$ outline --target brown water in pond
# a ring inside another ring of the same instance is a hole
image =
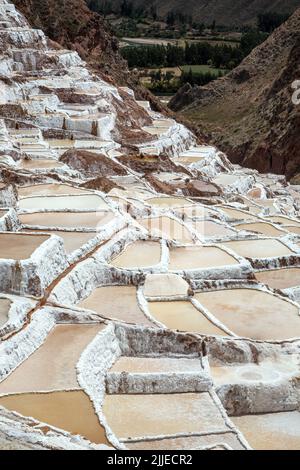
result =
[[[95,289],[93,292],[88,298],[80,302],[79,307],[94,311],[106,317],[131,323],[143,324],[149,326],[154,326],[145,316],[139,307],[137,300],[136,288],[133,286],[108,286]]]
[[[288,231],[293,234],[300,235],[300,227],[292,226],[285,226],[284,228]]]
[[[19,162],[18,168],[21,169],[29,170],[34,169],[52,169],[64,166],[64,164],[55,160],[47,159],[36,159],[32,160],[23,160]]]
[[[231,256],[219,248],[213,247],[202,247],[190,247],[170,248],[170,260],[169,269],[173,271],[178,270],[208,268],[218,267],[228,265],[237,265],[240,263]]]
[[[227,336],[227,334],[208,320],[204,315],[193,306],[191,302],[187,301],[172,301],[168,302],[148,302],[149,309],[153,317],[170,329],[176,329],[182,331],[187,331],[194,332],[205,335],[216,335]]]
[[[248,415],[240,417],[231,417],[232,421],[243,434],[251,446],[256,450],[300,450],[300,414],[297,410],[293,412],[285,412],[269,414],[253,415]]]
[[[154,298],[161,297],[172,297],[180,295],[183,296],[187,296],[189,288],[189,284],[182,278],[174,274],[151,274],[146,277],[144,288],[144,296]]]
[[[239,255],[246,258],[258,258],[280,257],[292,255],[293,253],[289,248],[279,241],[274,239],[262,239],[258,240],[251,240],[235,241],[225,242],[221,244],[231,249]]]
[[[122,372],[124,371],[132,373],[167,373],[169,372],[174,373],[191,372],[200,373],[202,369],[199,358],[178,358],[160,357],[156,358],[146,357],[129,357],[121,356],[111,369],[110,372]]]
[[[220,412],[208,393],[183,393],[185,394],[127,395],[107,395],[104,402],[103,411],[108,423],[112,430],[117,436],[122,438],[131,437],[165,435],[178,433],[199,432],[206,432],[227,429]]]
[[[85,195],[57,196],[39,196],[35,197],[24,198],[19,201],[19,209],[34,209],[57,210],[106,210],[110,208],[101,196],[90,194]]]
[[[24,416],[31,417],[39,421],[69,432],[75,435],[80,435],[94,443],[110,445],[106,437],[105,432],[99,421],[89,397],[82,391],[59,391],[50,393],[30,393],[0,397],[0,405],[12,411],[14,411]]]
[[[193,239],[189,231],[181,224],[175,220],[167,217],[156,217],[158,218],[139,219],[138,222],[139,223],[148,230],[151,235],[159,233],[162,238],[164,238],[178,241],[182,243],[193,243]]]
[[[56,231],[52,231],[46,230],[51,235],[56,235],[64,239],[64,246],[67,253],[71,253],[76,250],[80,248],[91,240],[97,236],[97,232],[76,232]],[[30,231],[35,233],[44,232],[44,230],[24,229],[21,231],[26,232]]]
[[[281,340],[291,338],[300,337],[300,318],[297,307],[284,300],[266,292],[253,289],[229,289],[195,294],[195,298],[222,323],[239,336],[252,338],[259,340]]]
[[[272,223],[276,223],[284,225],[300,227],[300,222],[297,221],[289,218],[288,217],[276,216],[272,216],[267,218],[274,222]]]
[[[24,260],[30,258],[34,251],[44,243],[48,238],[49,240],[49,235],[32,235],[7,232],[8,233],[0,233],[0,259]]]
[[[220,224],[210,221],[198,221],[194,222],[189,222],[189,225],[193,227],[200,235],[207,238],[212,237],[223,237],[232,236],[235,232],[231,229],[222,224]]]
[[[286,234],[283,230],[278,229],[271,224],[260,222],[259,223],[241,224],[234,226],[239,230],[243,230],[256,232],[267,236],[274,237],[278,237],[286,235]]]
[[[78,228],[83,227],[95,229],[98,224],[104,225],[113,220],[115,214],[108,212],[102,212],[54,212],[40,213],[38,212],[30,214],[20,214],[19,219],[23,225],[36,226],[70,228]]]
[[[0,329],[8,320],[8,314],[10,309],[11,303],[11,301],[7,299],[0,299]]]
[[[235,183],[239,181],[242,178],[238,175],[233,174],[229,174],[223,173],[225,174],[221,174],[212,180],[216,185],[227,186]]]
[[[38,196],[46,196],[57,195],[55,196],[64,195],[69,195],[86,194],[88,190],[78,188],[63,184],[39,184],[41,185],[27,186],[23,187],[19,187],[18,190],[19,197]]]
[[[257,219],[256,217],[249,212],[245,211],[241,211],[237,209],[233,209],[228,207],[222,206],[217,207],[229,217],[232,219],[243,220],[252,221],[256,221]]]
[[[146,203],[154,206],[165,207],[180,207],[188,205],[189,207],[191,204],[191,202],[184,198],[168,197],[156,197],[154,198],[148,199],[147,198]]]
[[[161,257],[161,250],[160,243],[156,242],[144,241],[138,241],[133,243],[126,247],[124,251],[122,252],[110,262],[111,265],[118,268],[127,268],[129,269],[137,267],[139,268],[146,267],[154,266],[160,263]]]
[[[44,344],[38,349],[25,361],[6,379],[0,383],[0,394],[27,392],[34,392],[78,388],[79,386],[77,381],[76,366],[82,353],[99,332],[106,326],[102,324],[84,324],[76,325],[68,324],[66,325],[57,325],[49,334]]]
[[[283,269],[264,271],[255,273],[256,278],[261,282],[268,285],[274,289],[285,289],[293,287],[300,286],[300,268],[292,268],[288,269]]]
[[[191,156],[187,156],[185,157],[180,157],[176,159],[176,162],[183,164],[191,164],[196,163],[200,161],[204,160],[205,157],[203,156],[195,157]]]

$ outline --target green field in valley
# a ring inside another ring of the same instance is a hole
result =
[[[191,69],[194,74],[207,73],[211,73],[216,75],[217,77],[220,71],[221,72],[224,74],[227,72],[226,70],[222,69],[215,68],[208,65],[185,65],[180,67],[180,69],[184,72],[189,72]]]

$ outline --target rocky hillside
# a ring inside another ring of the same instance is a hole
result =
[[[228,154],[232,162],[255,168],[262,172],[284,173],[290,178],[300,173],[300,107],[292,103],[292,83],[300,78],[300,9],[298,9],[289,20],[274,32],[267,41],[257,48],[234,70],[228,75],[203,87],[192,87],[188,85],[179,91],[170,104],[173,110],[179,111],[198,125],[206,136]]]
[[[206,24],[212,24],[215,20],[218,25],[232,26],[255,23],[258,14],[273,11],[284,14],[294,12],[299,5],[299,0],[205,0],[190,0],[186,1],[180,0],[166,0],[162,1],[156,0],[147,1],[143,0],[132,0],[132,4],[136,7],[142,7],[146,11],[156,9],[159,16],[164,17],[170,12],[179,12],[185,15],[191,15],[194,20],[202,22]],[[124,0],[113,0],[109,3],[119,8]]]

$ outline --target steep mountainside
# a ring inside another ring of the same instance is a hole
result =
[[[200,21],[210,25],[214,20],[219,24],[232,26],[246,24],[255,22],[257,17],[258,13],[273,11],[280,13],[292,13],[299,5],[299,0],[206,0],[163,0],[165,1],[153,0],[148,1],[142,0],[132,0],[133,5],[137,7],[142,7],[146,10],[155,7],[160,16],[165,16],[171,11],[179,12],[184,14],[192,15],[194,20]],[[113,0],[109,3],[118,7],[121,5],[123,0]]]
[[[242,64],[225,77],[202,87],[194,87],[186,86],[180,90],[170,103],[171,108],[177,111],[181,110],[184,115],[199,125],[204,133],[223,150],[227,152],[232,162],[241,164],[264,172],[285,173],[289,178],[300,173],[300,107],[292,103],[292,83],[300,78],[300,9],[298,9],[288,21],[274,32],[267,41],[257,48],[244,60]]]

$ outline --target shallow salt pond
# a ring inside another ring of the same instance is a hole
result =
[[[137,292],[135,286],[107,286],[96,288],[89,297],[79,303],[79,307],[97,312],[105,317],[131,323],[142,324],[148,326],[153,326],[153,325],[142,312],[137,301]]]
[[[234,230],[233,230],[225,225],[216,223],[217,222],[209,221],[190,221],[192,222],[188,222],[188,225],[194,228],[201,236],[205,238],[216,237],[226,237],[231,236],[235,234]]]
[[[18,166],[19,169],[29,170],[40,169],[53,169],[62,167],[65,165],[64,163],[49,159],[36,159],[32,160],[21,160]]]
[[[184,198],[170,197],[154,197],[156,198],[151,198],[146,200],[145,202],[153,206],[157,206],[165,208],[171,207],[172,208],[187,206],[191,206],[191,201],[188,200]]]
[[[189,284],[181,277],[174,274],[149,274],[146,278],[143,290],[145,297],[154,299],[158,297],[163,297],[186,296],[188,295],[189,288]]]
[[[256,278],[261,282],[269,286],[274,289],[286,289],[298,286],[300,286],[300,268],[286,268],[282,269],[263,271],[255,273]]]
[[[12,411],[14,411],[24,416],[31,417],[37,420],[50,425],[67,431],[75,435],[80,435],[94,443],[110,445],[106,437],[105,432],[99,421],[89,397],[82,391],[60,391],[49,393],[32,393],[13,395],[4,397],[0,397],[0,405]]]
[[[286,235],[286,233],[282,230],[273,226],[272,224],[261,222],[256,222],[258,223],[240,224],[236,225],[235,228],[239,230],[253,231],[254,232],[262,234],[266,236],[274,237],[278,237]]]
[[[228,430],[224,422],[222,415],[208,393],[182,393],[184,394],[128,395],[107,395],[104,402],[103,411],[107,421],[113,432],[120,438],[166,435],[178,433],[206,432],[213,431]]]
[[[170,248],[170,259],[169,268],[171,271],[201,269],[232,265],[239,265],[238,261],[221,249],[216,247],[206,247],[199,246],[195,247],[190,247]]]
[[[214,183],[220,186],[225,186],[225,187],[236,183],[243,179],[240,175],[230,174],[223,173],[213,179],[213,183]]]
[[[196,294],[194,298],[213,315],[224,325],[225,325],[238,336],[251,338],[259,340],[281,340],[300,337],[300,318],[298,308],[287,301],[268,293],[253,289],[245,289],[231,289],[200,293]]]
[[[71,253],[76,250],[77,250],[86,244],[91,240],[97,236],[97,232],[77,232],[57,231],[46,231],[51,235],[56,235],[64,239],[64,246],[67,253]],[[41,232],[37,230],[24,229],[23,232],[29,231],[36,233]],[[43,232],[45,230],[40,230]]]
[[[76,366],[82,353],[99,332],[106,326],[102,324],[82,324],[78,325],[66,324],[64,325],[57,325],[49,334],[45,342],[26,360],[10,375],[6,379],[0,383],[0,394],[9,394],[29,392],[48,391],[66,389],[73,389],[79,387],[76,374]]]
[[[8,320],[8,315],[11,305],[11,301],[7,299],[1,298],[0,299],[0,329]]]
[[[254,450],[300,450],[300,414],[297,410],[292,412],[285,412],[268,414],[252,415],[248,415],[240,417],[232,417],[231,419],[236,426],[244,435]]]
[[[117,268],[132,269],[136,267],[138,268],[149,267],[154,266],[160,263],[161,259],[161,248],[160,243],[156,242],[146,241],[137,241],[127,246],[124,251],[123,251],[110,262],[111,265]]]
[[[148,230],[150,234],[154,236],[158,234],[162,237],[170,240],[174,240],[178,241],[182,243],[193,243],[193,239],[190,232],[182,224],[175,220],[168,217],[159,217],[155,218],[140,219],[136,221]]]
[[[246,221],[244,220],[256,222],[257,220],[258,219],[254,215],[247,211],[243,211],[236,209],[223,206],[218,206],[218,209],[224,213],[225,215],[231,219],[234,219],[244,221]]]
[[[30,186],[18,187],[18,193],[20,198],[24,198],[30,196],[47,196],[74,195],[87,194],[88,190],[70,186],[66,184],[59,184],[53,183],[55,184],[41,184]]]
[[[39,212],[27,214],[20,214],[19,219],[23,225],[41,227],[57,227],[69,229],[74,228],[74,229],[82,227],[90,229],[97,229],[98,223],[100,227],[111,222],[114,218],[114,214],[110,212],[104,212],[98,211],[96,212]]]
[[[194,372],[201,373],[202,368],[201,367],[200,359],[196,358],[177,358],[161,357],[157,358],[145,357],[128,357],[122,356],[113,366],[110,370],[110,372],[123,372],[125,371],[129,373],[171,373]]]
[[[25,260],[31,257],[34,251],[42,245],[45,241],[49,239],[49,235],[32,235],[20,233],[14,233],[9,232],[5,233],[0,233],[0,259]]]
[[[281,216],[272,216],[267,218],[273,222],[271,223],[276,223],[284,226],[287,225],[287,226],[300,227],[300,222],[296,220]]]
[[[290,226],[286,225],[285,227],[284,225],[285,230],[286,230],[291,233],[293,234],[300,235],[300,226],[298,227],[294,226]]]
[[[262,258],[279,257],[288,256],[294,254],[289,248],[279,241],[275,239],[262,239],[258,240],[253,240],[231,241],[222,243],[225,247],[229,248],[235,252],[239,255],[246,258]]]
[[[19,201],[19,209],[34,209],[57,210],[110,210],[108,205],[101,196],[90,194],[84,195],[60,196],[50,196],[34,197],[24,198]]]
[[[194,332],[205,335],[216,335],[227,336],[227,334],[208,320],[202,313],[193,306],[191,302],[187,301],[170,301],[156,302],[150,301],[148,305],[149,310],[153,317],[168,328],[184,331]]]

